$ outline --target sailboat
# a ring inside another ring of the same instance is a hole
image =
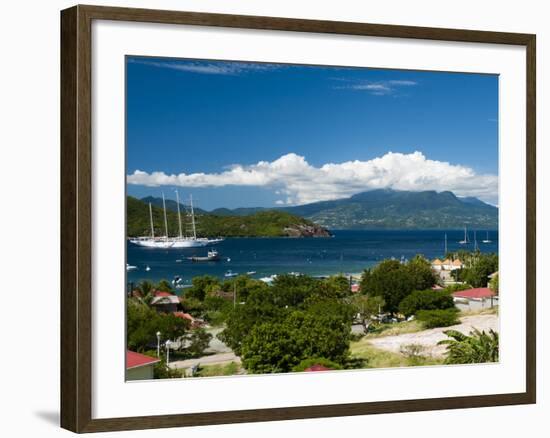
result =
[[[482,243],[486,243],[485,244],[493,242],[489,239],[489,235],[487,230],[486,235],[486,239],[482,240]]]
[[[464,239],[460,241],[459,240],[459,244],[469,244],[470,242],[468,238],[467,229],[465,226],[464,231]]]
[[[176,189],[176,197],[178,220],[178,230],[179,232],[177,237],[168,237],[168,231],[165,198],[162,192],[165,236],[159,237],[155,237],[151,203],[149,203],[149,208],[151,231],[151,236],[141,237],[130,239],[130,242],[139,246],[164,249],[202,247],[218,243],[224,240],[223,238],[212,239],[197,237],[195,220],[192,196],[190,196],[190,201],[192,232],[192,236],[184,236],[182,230],[182,225],[180,208],[179,195]]]

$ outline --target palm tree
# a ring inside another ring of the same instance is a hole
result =
[[[491,329],[487,332],[474,329],[469,336],[454,330],[448,330],[443,333],[453,339],[447,339],[439,342],[438,345],[447,345],[447,356],[444,363],[451,364],[482,363],[495,362],[499,361],[499,334]]]
[[[145,304],[149,305],[152,300],[154,297],[155,288],[153,283],[149,281],[146,280],[142,280],[144,281],[140,282],[136,289],[141,295],[140,301],[144,303]]]

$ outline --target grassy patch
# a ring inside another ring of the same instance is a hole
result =
[[[382,324],[377,327],[372,331],[365,336],[365,339],[369,339],[385,336],[392,336],[409,333],[414,333],[420,331],[424,329],[422,324],[416,320],[411,321],[406,321],[395,323]]]
[[[241,365],[235,362],[231,362],[227,364],[224,364],[200,366],[196,373],[193,375],[196,377],[203,377],[224,376],[235,375],[240,373],[241,369]]]
[[[461,317],[467,316],[482,315],[498,315],[498,311],[499,307],[497,306],[492,307],[494,308],[488,308],[479,310],[475,310],[461,311],[459,315]]]
[[[402,354],[380,349],[375,347],[369,343],[367,337],[360,341],[351,343],[350,348],[352,358],[363,359],[365,368],[381,368],[402,367],[415,366],[438,365],[443,363],[443,359],[439,359],[431,357],[420,356],[408,357]]]

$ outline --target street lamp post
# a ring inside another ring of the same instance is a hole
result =
[[[161,332],[159,331],[156,332],[157,340],[157,357],[160,357],[160,342]]]
[[[169,350],[171,343],[170,339],[169,341],[168,339],[165,344],[166,346],[166,363],[168,367],[169,361]]]

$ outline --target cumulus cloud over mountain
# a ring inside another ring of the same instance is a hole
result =
[[[416,191],[426,190],[451,191],[460,196],[474,196],[493,204],[498,205],[498,176],[490,174],[478,174],[471,168],[456,164],[428,159],[423,153],[417,151],[409,154],[389,152],[380,157],[365,161],[356,160],[339,163],[327,163],[319,167],[309,164],[304,156],[289,153],[271,162],[261,161],[254,164],[234,164],[219,173],[182,173],[168,175],[160,170],[150,173],[138,170],[127,176],[127,183],[136,185],[155,186],[207,187],[244,186],[271,187],[282,195],[277,204],[294,205],[341,198],[372,189],[387,188]]]

